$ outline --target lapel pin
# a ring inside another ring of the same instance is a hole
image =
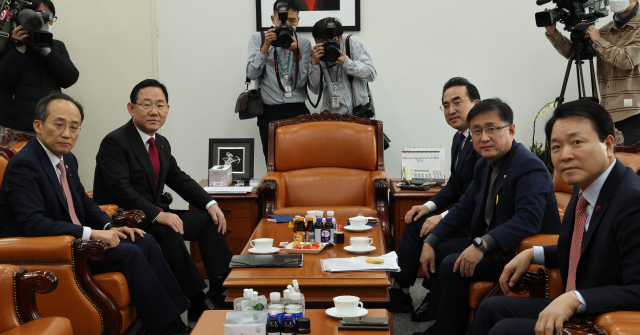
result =
[[[68,165],[65,165],[66,169],[70,168],[68,166]]]
[[[505,180],[507,176],[508,175],[504,175]]]
[[[161,145],[161,149],[163,149],[163,145]]]
[[[596,209],[596,211],[601,211],[601,206],[597,206]]]
[[[69,177],[72,177],[72,175],[73,174],[69,173]]]
[[[496,195],[496,205],[498,205],[499,199],[499,195]]]

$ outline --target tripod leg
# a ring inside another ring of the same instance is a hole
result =
[[[598,88],[597,84],[598,85],[596,77],[594,68],[593,59],[590,59],[591,82],[593,100],[599,103]]]
[[[572,53],[569,58],[567,67],[564,78],[560,95],[556,100],[557,103],[556,107],[562,105],[566,91],[568,80],[571,70],[571,66],[573,61],[575,57],[573,53]]]
[[[584,81],[582,66],[583,63],[581,59],[579,54],[578,54],[576,63],[577,73],[578,83],[579,99],[585,98],[586,96],[586,92],[585,88]]]

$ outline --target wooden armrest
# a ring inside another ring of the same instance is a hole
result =
[[[28,273],[26,269],[21,269],[15,274],[14,278],[16,286],[16,299],[18,316],[22,324],[23,323],[42,318],[37,308],[35,294],[36,292],[44,294],[51,292],[58,286],[58,278],[53,272],[48,270],[31,272]]]
[[[518,248],[518,253],[531,248],[534,246],[543,246],[556,245],[558,241],[559,235],[551,234],[539,234],[530,236],[520,241]]]
[[[136,209],[126,211],[122,208],[118,208],[112,217],[113,222],[119,227],[123,227],[138,228],[146,221],[146,216],[143,211]]]
[[[594,322],[590,318],[585,318],[582,322],[566,321],[563,326],[563,331],[557,334],[568,335],[608,335],[605,331],[596,326]]]
[[[168,206],[172,203],[173,199],[173,197],[171,193],[165,191],[165,192],[162,193],[161,198],[162,203],[166,204]]]
[[[7,161],[11,159],[16,153],[16,152],[13,148],[2,146],[0,146],[0,156],[4,157]]]

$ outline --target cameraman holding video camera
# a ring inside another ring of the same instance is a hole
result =
[[[249,79],[259,81],[263,103],[263,114],[258,117],[257,126],[258,124],[265,160],[267,162],[269,137],[268,128],[270,122],[299,116],[310,113],[305,104],[309,62],[311,57],[311,43],[305,38],[296,34],[295,29],[299,22],[299,8],[293,0],[279,0],[274,3],[272,21],[275,26],[270,29],[265,33],[257,32],[251,36],[248,49],[248,61],[246,74]]]
[[[71,60],[63,42],[52,39],[51,31],[53,24],[56,20],[54,4],[49,0],[32,0],[28,2],[21,0],[14,0],[11,6],[15,14],[12,19],[12,24],[18,27],[12,28],[12,34],[4,49],[0,54],[0,131],[4,133],[4,128],[21,131],[30,135],[35,135],[33,124],[35,116],[35,107],[38,101],[52,92],[67,88],[75,84],[80,74]]]
[[[636,0],[609,0],[610,10],[614,12],[613,21],[606,24],[599,31],[594,25],[586,29],[586,33],[590,40],[590,44],[597,58],[597,74],[601,99],[600,104],[611,114],[615,127],[624,134],[624,145],[630,145],[640,142],[640,90],[640,26],[639,4]],[[572,41],[561,34],[554,23],[546,27],[546,36],[558,52],[568,59],[572,49]]]
[[[358,37],[350,35],[345,37],[343,33],[343,27],[339,20],[334,18],[326,18],[317,22],[313,27],[312,34],[317,44],[314,46],[309,76],[309,87],[313,93],[318,94],[324,89],[323,108],[335,113],[352,114],[357,116],[372,117],[374,113],[368,82],[373,82],[377,75],[372,60],[362,42]],[[346,56],[349,50],[350,55]]]

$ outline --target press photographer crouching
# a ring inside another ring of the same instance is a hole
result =
[[[309,76],[309,89],[316,94],[322,94],[323,108],[335,113],[348,114],[366,117],[371,117],[375,114],[368,83],[374,81],[377,74],[370,56],[359,38],[351,35],[344,36],[342,24],[336,18],[326,18],[319,21],[314,25],[312,33],[316,43],[311,61]]]
[[[53,24],[57,20],[54,4],[49,0],[12,0],[8,11],[3,11],[0,15],[0,24],[5,32],[9,31],[11,35],[8,40],[0,36],[0,46],[5,39],[4,49],[0,53],[0,133],[7,127],[34,136],[33,122],[35,118],[35,106],[39,100],[53,91],[58,91],[62,88],[68,88],[77,82],[79,73],[71,60],[63,42],[54,39],[51,33]]]
[[[614,122],[615,127],[624,134],[624,145],[630,145],[640,142],[640,98],[637,93],[640,89],[640,33],[640,16],[638,12],[639,6],[637,0],[609,0],[610,10],[615,13],[612,21],[606,24],[599,30],[593,25],[597,19],[608,15],[605,1],[599,0],[581,3],[564,0],[554,0],[558,8],[536,14],[536,19],[538,26],[546,26],[546,36],[558,52],[565,58],[569,58],[575,46],[576,42],[589,44],[597,59],[597,78],[600,95],[600,103],[610,114]],[[556,28],[556,22],[564,23],[566,30],[572,31],[572,39],[565,37]],[[583,13],[581,17],[575,13]]]
[[[299,9],[294,0],[281,1],[274,2],[272,21],[275,26],[265,33],[257,32],[252,35],[248,47],[248,57],[246,75],[250,80],[257,80],[260,88],[263,104],[263,114],[258,116],[257,124],[259,128],[265,161],[267,161],[269,136],[268,129],[270,122],[299,116],[310,112],[305,104],[309,63],[311,56],[311,43],[305,38],[296,34],[295,29],[299,22]]]

